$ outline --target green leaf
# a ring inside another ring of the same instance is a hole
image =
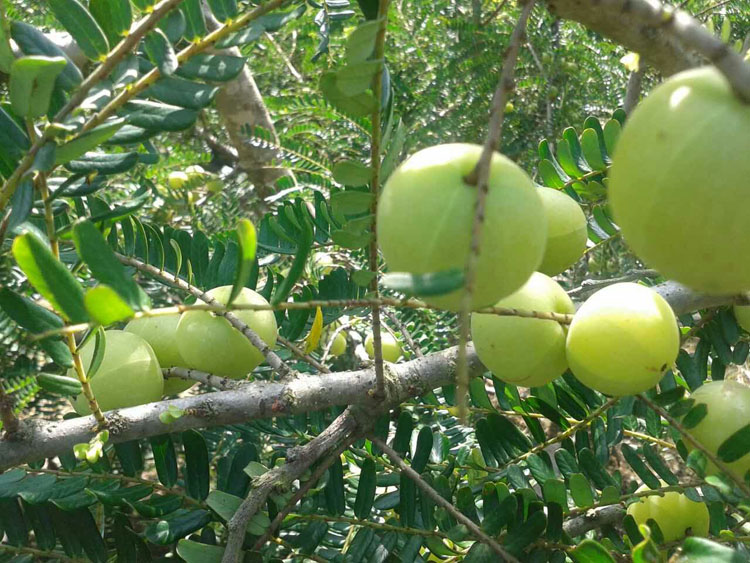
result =
[[[349,96],[340,90],[338,84],[337,73],[333,71],[328,71],[322,75],[320,82],[320,89],[326,99],[337,108],[347,114],[353,117],[364,117],[372,114],[377,111],[379,106],[378,101],[371,93],[367,92],[360,93],[355,96]]]
[[[223,23],[230,19],[235,18],[238,14],[238,7],[235,0],[208,0],[208,4],[217,20]]]
[[[150,60],[156,65],[163,76],[168,76],[172,75],[179,65],[176,54],[169,40],[161,29],[157,28],[147,34],[144,40],[144,48]]]
[[[63,317],[73,323],[83,323],[89,320],[88,314],[85,308],[83,290],[79,283],[70,272],[54,255],[47,245],[31,232],[17,236],[13,243],[13,254],[18,264],[37,291],[52,304],[55,309],[62,313]]]
[[[79,174],[88,174],[92,172],[96,172],[100,175],[108,175],[117,174],[128,170],[137,164],[139,160],[139,156],[137,152],[128,152],[115,154],[111,154],[95,152],[88,152],[80,158],[69,162],[65,165],[70,171]]]
[[[129,123],[138,127],[151,131],[180,131],[190,127],[195,123],[198,113],[193,109],[186,109],[181,107],[143,100],[135,100],[125,106],[123,114]]]
[[[83,341],[79,344],[78,349],[81,349],[91,337],[95,337],[95,346],[90,365],[88,366],[84,366],[87,378],[90,380],[94,378],[100,367],[103,361],[106,349],[106,333],[100,326],[96,330],[89,332],[88,336],[84,337]]]
[[[583,474],[579,473],[575,473],[569,476],[569,486],[571,494],[576,506],[580,508],[584,508],[594,504],[594,499],[590,484]]]
[[[210,82],[223,82],[230,81],[237,77],[244,68],[246,60],[244,57],[238,57],[229,55],[215,54],[207,54],[203,53],[194,56],[179,66],[175,74],[178,76],[191,80],[198,79]]]
[[[208,496],[210,482],[209,467],[210,461],[206,441],[200,433],[194,430],[188,430],[182,433],[182,440],[185,452],[185,476],[186,490],[191,497],[199,500],[203,500]]]
[[[731,463],[738,460],[750,452],[750,423],[735,432],[720,444],[717,454],[720,460],[726,463]]]
[[[351,32],[347,38],[345,46],[346,52],[346,59],[349,64],[355,64],[367,60],[373,53],[375,46],[375,41],[378,29],[380,25],[380,20],[368,21],[360,25]]]
[[[154,522],[147,527],[144,533],[146,538],[151,542],[158,545],[168,545],[202,528],[211,521],[211,516],[210,512],[201,509],[197,510],[179,509],[158,521]]]
[[[12,64],[11,69],[9,87],[12,110],[20,117],[29,118],[36,118],[46,114],[49,108],[52,94],[56,79],[66,66],[66,60],[62,57],[26,56],[15,60]]]
[[[11,21],[11,36],[25,55],[38,55],[50,57],[61,57],[66,60],[66,64],[57,81],[64,90],[69,91],[80,85],[83,80],[83,76],[78,68],[67,56],[64,52],[40,31],[34,27],[25,23],[18,21]]]
[[[547,523],[547,519],[543,511],[539,510],[531,515],[522,525],[514,528],[512,532],[509,531],[504,543],[506,547],[511,553],[518,554],[527,546],[538,539],[544,532]]]
[[[201,4],[201,0],[183,0],[180,7],[186,21],[186,29],[185,34],[187,39],[192,41],[203,37],[207,33],[203,11]]]
[[[682,420],[682,425],[688,430],[698,425],[708,413],[708,406],[704,403],[699,403],[691,408]]]
[[[409,295],[424,296],[442,295],[458,289],[462,287],[464,282],[464,273],[462,269],[456,268],[440,272],[423,274],[412,274],[401,272],[386,273],[382,278],[382,284],[390,289]]]
[[[574,563],[615,563],[615,560],[607,549],[603,545],[592,539],[584,539],[581,543],[568,553]]]
[[[348,65],[336,71],[336,88],[345,96],[355,96],[365,92],[370,88],[374,77],[382,67],[382,61],[366,61],[359,63]]]
[[[132,20],[132,12],[129,0],[89,0],[88,8],[94,18],[105,34],[111,46],[117,45],[126,35],[129,32]]]
[[[205,503],[220,516],[225,521],[229,521],[242,503],[243,499],[239,497],[220,491],[214,490],[208,496]],[[256,535],[262,535],[268,528],[271,522],[268,516],[262,512],[258,512],[250,521],[248,524],[247,532]]]
[[[221,563],[225,548],[223,546],[211,545],[185,539],[180,539],[177,544],[177,554],[187,563]]]
[[[343,467],[340,456],[337,456],[331,465],[328,470],[328,479],[325,486],[324,493],[328,513],[337,516],[343,515],[346,509],[346,493],[344,481],[344,474]]]
[[[154,456],[154,461],[156,468],[158,477],[160,482],[167,487],[172,487],[177,481],[177,461],[173,443],[170,435],[165,434],[150,438],[150,442]]]
[[[78,396],[82,391],[82,387],[80,382],[76,379],[67,376],[45,373],[39,373],[36,379],[41,388],[48,392],[55,394],[67,396]]]
[[[79,157],[103,143],[113,136],[125,124],[124,120],[118,119],[99,126],[64,144],[56,148],[54,164],[57,165],[64,164]]]
[[[683,542],[681,551],[674,561],[677,563],[742,563],[746,561],[745,557],[737,551],[707,539],[698,537],[689,537]]]
[[[411,414],[406,411],[402,411],[399,416],[392,444],[393,449],[402,456],[409,450],[411,440],[411,436],[414,428],[414,420]]]
[[[46,0],[55,16],[74,39],[85,55],[92,60],[98,60],[109,53],[109,44],[106,36],[96,21],[85,7],[76,0]]]
[[[583,153],[588,163],[595,170],[606,170],[606,164],[603,157],[597,133],[594,129],[587,128],[583,132],[580,140]]]
[[[211,103],[219,89],[218,87],[204,84],[200,84],[174,77],[162,77],[153,85],[144,92],[144,95],[151,97],[162,102],[190,109],[202,109]]]
[[[230,305],[246,285],[250,277],[254,265],[257,246],[257,237],[255,229],[251,221],[245,219],[241,219],[238,224],[236,233],[238,238],[240,251],[238,254],[238,260],[235,277],[231,293],[227,304]]]
[[[89,268],[93,276],[99,281],[116,291],[128,306],[135,310],[142,310],[150,307],[150,299],[126,271],[124,267],[115,256],[106,240],[94,224],[89,221],[79,221],[73,228],[73,238],[79,255]]]
[[[621,451],[625,459],[641,480],[651,489],[658,489],[661,485],[659,479],[649,470],[633,448],[627,444],[621,444]]]
[[[366,519],[370,517],[376,490],[376,467],[375,463],[372,459],[368,458],[362,463],[354,506],[354,514],[359,519]]]
[[[25,297],[16,294],[7,288],[1,288],[0,293],[0,307],[12,320],[25,329],[33,333],[39,333],[60,328],[64,325],[58,316]],[[38,343],[45,350],[56,363],[63,367],[68,368],[73,366],[72,354],[66,343],[59,337],[45,338]]]
[[[95,321],[105,326],[131,318],[134,314],[134,310],[129,306],[115,290],[106,285],[101,285],[87,290],[84,300],[88,312]]]
[[[332,172],[334,180],[340,184],[354,187],[368,185],[372,177],[372,167],[355,161],[347,160],[337,162],[333,167]],[[331,202],[335,196],[339,196],[342,194],[354,194],[352,193],[372,195],[365,192],[358,192],[346,191],[337,193],[332,195]]]

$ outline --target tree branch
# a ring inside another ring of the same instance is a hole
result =
[[[162,370],[162,374],[166,378],[180,379],[199,382],[219,390],[225,390],[234,389],[241,385],[240,381],[203,372],[197,370],[180,367],[174,367]]]
[[[368,393],[376,386],[373,369],[352,371],[297,377],[281,382],[255,381],[242,385],[235,390],[218,392],[154,403],[113,411],[108,415],[110,440],[115,443],[183,430],[238,423],[256,419],[310,412],[334,406],[363,404],[374,407]],[[83,417],[49,422],[22,419],[16,441],[0,440],[0,471],[25,463],[59,455],[70,450],[74,444],[86,442],[95,434],[93,417]],[[398,404],[411,397],[417,397],[435,388],[455,382],[457,351],[455,347],[416,360],[388,366],[386,381],[387,404]],[[666,299],[678,315],[704,308],[732,304],[736,296],[709,296],[693,292],[675,282],[666,282],[653,288]],[[184,415],[168,426],[158,418],[171,405],[185,411]],[[474,374],[483,373],[484,369],[470,345],[467,350],[470,372]]]
[[[546,0],[550,12],[564,19],[576,21],[640,54],[645,61],[666,74],[670,74],[699,65],[706,58],[724,74],[741,100],[750,103],[750,66],[729,46],[713,35],[695,19],[686,13],[650,0]]]
[[[359,404],[371,410],[394,405],[454,381],[456,348],[450,349],[408,362],[388,366],[386,370],[386,400],[382,405],[368,394],[375,386],[374,369],[367,369],[309,376],[299,376],[282,382],[270,381],[254,381],[246,383],[234,389],[152,403],[108,412],[110,442],[115,443],[172,432],[245,422],[256,419],[306,413],[333,407]],[[17,441],[0,440],[0,471],[25,463],[59,455],[68,451],[77,443],[87,442],[95,433],[93,416],[55,421],[21,420]],[[158,417],[171,406],[182,410],[185,414],[170,424],[164,424]],[[468,356],[472,374],[483,374],[484,368],[470,347]]]
[[[287,488],[319,459],[344,443],[348,447],[350,437],[361,430],[360,426],[350,407],[332,422],[328,428],[305,445],[289,450],[286,463],[267,472],[253,480],[252,487],[248,495],[227,524],[228,536],[226,547],[222,559],[222,563],[239,563],[248,523],[274,490]]]

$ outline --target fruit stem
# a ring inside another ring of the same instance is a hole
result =
[[[459,420],[465,421],[467,416],[467,401],[469,380],[467,354],[467,345],[470,329],[470,314],[474,285],[475,272],[479,256],[486,198],[487,194],[491,160],[500,143],[506,104],[510,93],[514,88],[514,75],[517,58],[530,14],[534,6],[535,0],[518,1],[523,4],[521,13],[510,38],[498,84],[493,96],[490,114],[490,121],[487,137],[479,160],[474,168],[464,179],[467,185],[476,186],[477,190],[469,253],[465,268],[464,292],[462,298],[459,317],[460,333],[456,375],[457,381],[457,392],[456,396]]]
[[[371,206],[372,222],[371,227],[372,235],[368,250],[368,256],[369,270],[376,274],[370,283],[370,290],[375,300],[379,299],[378,276],[378,250],[376,230],[376,218],[381,178],[381,118],[383,65],[375,74],[373,81],[373,94],[378,103],[372,115],[371,158],[372,175],[370,185],[371,192],[373,196]],[[376,301],[371,308],[372,318],[373,346],[376,381],[375,398],[381,400],[385,399],[385,383],[382,348],[380,306]],[[375,45],[373,57],[377,61],[384,61],[385,41],[388,11],[390,0],[379,0],[378,7],[378,18],[379,24],[375,40]]]
[[[97,402],[85,373],[85,369],[79,354],[73,333],[68,333],[65,340],[72,356],[74,368],[78,379],[82,387],[82,392],[97,423],[97,432],[107,428],[107,422]],[[37,173],[34,182],[38,190],[43,203],[46,229],[52,252],[56,259],[60,259],[59,246],[57,238],[49,190],[44,173]],[[27,119],[27,128],[30,139],[34,142],[38,140],[33,122]],[[69,326],[67,321],[62,328]]]

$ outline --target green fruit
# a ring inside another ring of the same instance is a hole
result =
[[[513,103],[509,101],[509,102],[506,103],[505,109],[505,113],[511,113],[513,112],[515,108]]]
[[[176,334],[179,353],[187,363],[187,367],[222,376],[233,378],[244,377],[264,361],[264,357],[258,349],[223,317],[207,311],[194,311],[184,312],[177,326]],[[277,324],[273,312],[269,310],[237,310],[232,313],[254,330],[269,347],[274,347],[277,337]],[[233,303],[239,305],[268,305],[267,301],[259,294],[244,287]],[[226,305],[231,291],[231,286],[221,286],[208,291],[208,295]]]
[[[658,525],[662,533],[664,542],[666,543],[682,539],[688,530],[692,536],[707,536],[710,518],[708,509],[705,503],[690,500],[686,495],[675,491],[663,493],[663,496],[655,495],[646,496],[628,506],[627,511],[635,520],[638,525],[646,525],[649,519],[653,519]],[[639,488],[637,492],[650,489],[644,485]]]
[[[174,315],[150,317],[135,319],[129,322],[124,330],[138,335],[148,342],[154,352],[159,363],[162,368],[179,367],[186,367],[187,363],[180,354],[177,344],[176,329],[181,315],[175,314]],[[164,381],[164,395],[175,395],[184,391],[193,386],[197,382],[175,378],[169,378]]]
[[[637,255],[664,275],[697,290],[717,294],[732,294],[750,290],[750,225],[746,211],[750,204],[748,181],[750,175],[750,106],[742,103],[734,94],[725,78],[713,66],[678,73],[659,86],[640,104],[629,118],[618,140],[609,181],[609,194],[612,210],[626,240]]]
[[[739,305],[734,305],[733,310],[736,320],[740,327],[746,331],[750,333],[750,305],[745,306]]]
[[[695,401],[694,406],[705,404],[708,409],[704,418],[695,426],[689,429],[691,436],[712,453],[716,454],[721,444],[737,431],[750,423],[750,388],[733,380],[722,380],[705,383],[691,394],[690,398]],[[750,467],[750,454],[746,454],[739,459],[727,464],[729,468],[738,478],[743,479]],[[717,474],[718,470],[713,463],[709,462],[707,468],[707,474]],[[685,445],[692,449],[686,440]]]
[[[571,197],[556,189],[542,187],[537,190],[543,203],[547,219],[547,240],[545,253],[538,270],[550,276],[554,276],[564,271],[578,261],[585,251],[588,238],[586,217],[580,207]]]
[[[393,363],[397,362],[401,355],[401,346],[397,339],[393,335],[382,329],[381,334],[382,355],[385,361]],[[370,332],[365,339],[365,348],[369,357],[374,359],[374,337]]]
[[[136,334],[117,330],[107,330],[104,355],[101,365],[90,382],[93,393],[102,411],[130,407],[158,401],[162,398],[164,382],[159,363],[153,350],[145,340]],[[95,339],[91,339],[81,348],[80,355],[86,373],[91,364],[95,347]],[[74,399],[73,407],[79,415],[91,414],[87,399],[81,394]],[[75,368],[70,368],[67,373],[68,377],[77,378]]]
[[[635,394],[648,390],[659,382],[665,371],[673,365],[679,352],[680,338],[676,318],[668,303],[652,289],[633,283],[619,283],[607,287],[597,292],[584,303],[575,315],[569,329],[566,344],[567,358],[573,374],[584,384],[600,392],[610,395],[619,396]]]
[[[180,190],[187,184],[189,180],[188,176],[185,172],[179,171],[173,171],[168,176],[168,183],[170,188],[174,190]]]
[[[465,144],[445,144],[421,150],[406,160],[389,178],[380,197],[377,214],[377,238],[390,271],[420,274],[465,268],[469,250],[477,190],[462,179],[474,169],[482,150],[480,146]],[[477,265],[472,308],[491,305],[519,288],[541,262],[546,238],[546,220],[540,198],[527,174],[505,156],[495,153],[492,160],[479,259]],[[460,308],[462,288],[445,295],[425,297],[425,301],[432,305],[456,311]]]
[[[347,347],[347,343],[345,335],[340,331],[334,338],[329,351],[329,355],[332,357],[337,357],[341,355],[345,352]]]
[[[477,354],[484,365],[503,381],[516,385],[531,387],[544,385],[563,374],[568,367],[565,351],[566,331],[564,326],[554,321],[537,319],[474,313],[472,317],[472,338]],[[573,303],[566,293],[554,280],[543,274],[535,272],[523,287],[500,301],[495,306],[538,311],[572,314],[575,310]]]

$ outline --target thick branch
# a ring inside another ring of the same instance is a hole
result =
[[[706,59],[716,66],[727,78],[740,99],[750,103],[750,66],[744,62],[742,56],[712,34],[696,20],[684,12],[662,4],[655,0],[546,0],[550,12],[562,18],[579,22],[587,27],[604,35],[640,54],[645,61],[666,74],[670,74],[699,65]]]
[[[109,416],[111,441],[119,442],[188,429],[239,423],[255,419],[309,412],[334,406],[371,403],[368,392],[376,387],[373,369],[361,370],[292,378],[283,382],[256,381],[243,385],[237,389],[149,404],[110,412]],[[92,416],[61,421],[43,422],[30,420],[21,422],[17,441],[0,440],[0,471],[28,462],[55,456],[70,450],[74,444],[88,441],[94,434]],[[411,397],[417,397],[432,389],[454,382],[457,348],[447,350],[408,362],[389,366],[386,372],[386,403],[397,404]],[[736,301],[734,296],[709,296],[695,293],[673,281],[654,287],[672,306],[678,315],[704,308],[728,304]],[[158,418],[171,404],[187,413],[168,426],[164,424]],[[471,373],[481,373],[484,369],[470,346],[467,353]]]
[[[254,381],[232,390],[216,392],[148,404],[109,412],[108,418],[111,442],[115,443],[189,429],[240,423],[256,419],[305,413],[337,406],[362,404],[369,408],[379,407],[368,394],[375,386],[375,375],[372,369],[297,377],[283,382]],[[17,441],[0,440],[0,471],[25,463],[55,456],[70,450],[74,444],[88,441],[95,433],[93,416],[49,422],[30,420],[21,421]],[[420,396],[428,391],[453,382],[456,352],[455,347],[445,351],[412,361],[389,366],[386,372],[386,405],[395,405],[411,397]],[[159,415],[167,410],[170,405],[185,411],[184,415],[168,425],[159,420]],[[471,347],[469,353],[470,367],[475,375],[484,370]]]

